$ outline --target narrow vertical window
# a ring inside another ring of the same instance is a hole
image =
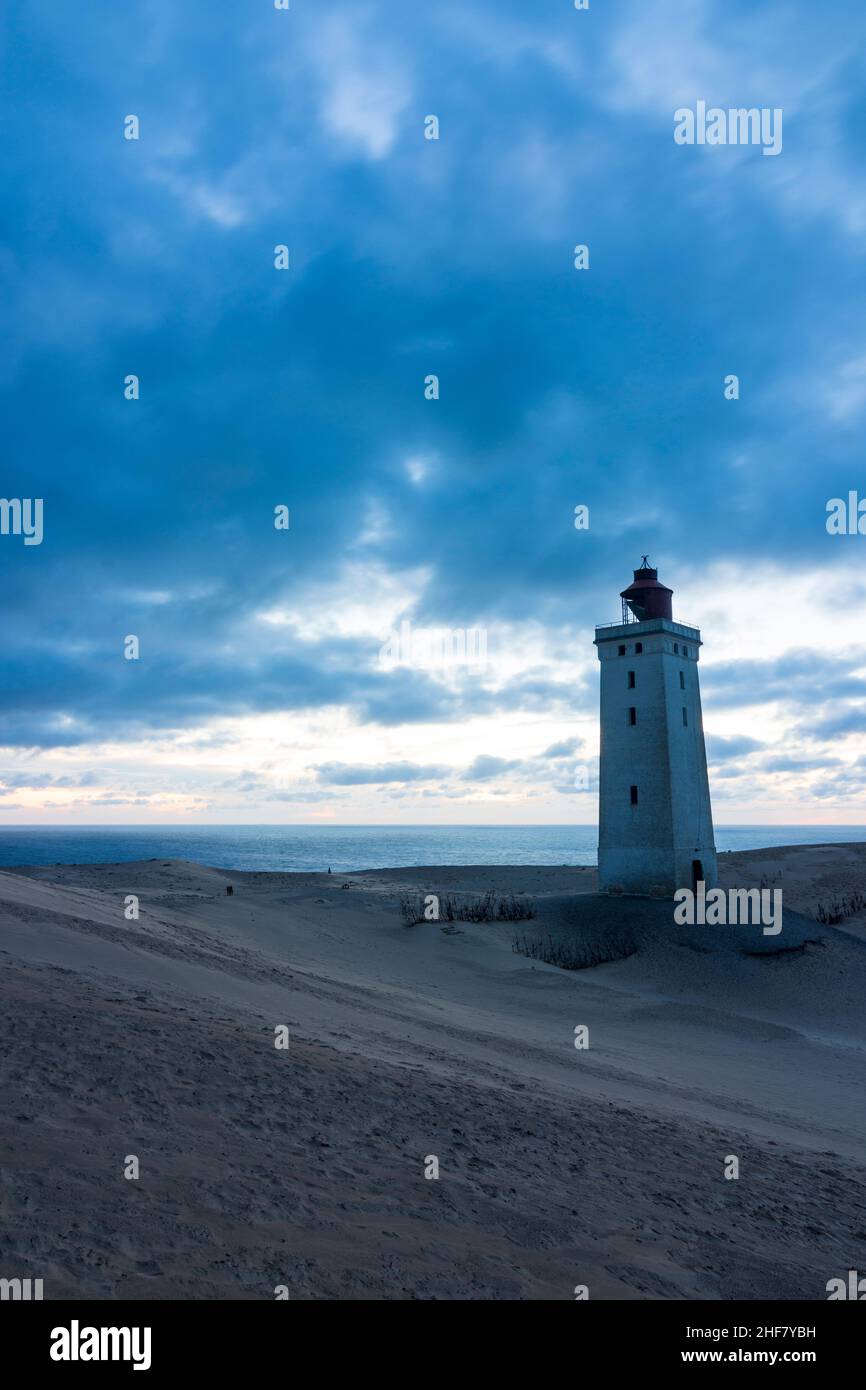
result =
[[[685,680],[684,673],[680,670],[679,676],[680,688],[685,690]]]
[[[618,645],[618,655],[622,656],[626,654],[626,645]]]
[[[635,680],[635,671],[628,671],[628,688],[631,689],[635,688],[636,681]]]
[[[641,654],[643,650],[642,643],[637,641],[635,644],[635,654]]]
[[[636,725],[637,721],[637,712],[635,707],[630,707],[628,711],[628,723],[632,726]]]
[[[682,711],[682,718],[683,726],[687,726],[688,724],[687,708],[683,706]]]
[[[674,643],[674,645],[673,649],[675,654],[679,654],[679,645],[678,643]]]
[[[637,786],[633,785],[630,788],[630,804],[634,806],[638,804],[638,790]]]

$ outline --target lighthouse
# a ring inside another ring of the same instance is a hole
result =
[[[717,872],[698,675],[701,634],[696,627],[672,620],[672,591],[660,582],[646,555],[630,586],[621,592],[622,620],[595,628],[595,639],[600,665],[600,721],[599,888],[634,893],[692,888],[701,880],[709,887],[716,885]]]

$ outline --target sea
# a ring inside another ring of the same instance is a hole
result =
[[[238,871],[349,871],[367,869],[440,865],[594,865],[597,861],[597,827],[593,825],[430,826],[432,825],[201,825],[169,826],[0,826],[0,867],[113,862],[155,859],[182,859]],[[866,825],[746,825],[715,827],[717,849],[732,851],[776,846],[866,841]]]

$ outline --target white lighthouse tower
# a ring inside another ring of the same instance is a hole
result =
[[[717,871],[698,678],[700,630],[672,619],[672,591],[662,585],[645,555],[631,586],[622,592],[622,621],[596,628],[595,642],[600,662],[600,728],[599,885],[603,890],[618,887],[628,893],[646,893],[653,889],[694,888],[698,880],[714,887]]]

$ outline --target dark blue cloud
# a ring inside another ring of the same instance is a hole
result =
[[[712,762],[722,762],[732,758],[738,758],[766,747],[763,743],[745,735],[730,736],[706,735],[706,747],[708,759]]]
[[[813,708],[816,702],[834,699],[866,697],[866,679],[856,674],[866,663],[866,653],[860,648],[852,648],[843,653],[828,653],[822,650],[795,649],[769,660],[746,660],[716,663],[702,671],[702,687],[708,698],[716,708],[734,707],[778,700],[795,708],[802,706]]]
[[[761,772],[809,772],[817,769],[842,765],[842,760],[833,757],[780,755],[782,756],[768,758],[760,764]]]

